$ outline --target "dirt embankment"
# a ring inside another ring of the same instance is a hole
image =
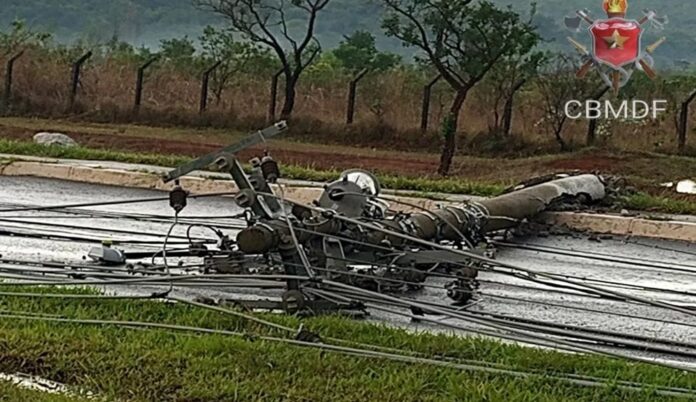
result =
[[[666,181],[673,181],[696,175],[693,162],[645,154],[614,154],[599,151],[591,153],[580,153],[521,159],[501,159],[460,156],[455,158],[451,176],[468,180],[484,182],[514,182],[524,180],[534,176],[575,170],[625,176],[639,179],[641,187],[650,186]],[[334,169],[363,168],[387,174],[395,174],[416,177],[434,176],[439,160],[438,155],[424,153],[372,152],[368,149],[341,147],[332,148],[325,146],[316,147],[311,145],[273,143],[270,150],[275,158],[283,164],[306,166],[318,169]],[[214,151],[228,145],[217,140],[208,141],[202,140],[191,141],[134,135],[91,133],[77,127],[64,131],[85,147],[121,151],[154,153],[170,155],[183,155],[195,157]],[[0,124],[0,137],[14,140],[31,141],[35,132],[29,128]],[[263,153],[263,147],[254,147],[240,153],[241,160],[248,160]],[[658,190],[653,187],[651,192]]]
[[[347,154],[343,152],[328,152],[324,150],[314,150],[308,145],[307,150],[285,149],[274,147],[271,150],[274,157],[283,163],[288,164],[314,167],[320,169],[332,169],[367,168],[387,173],[402,174],[415,176],[432,174],[437,169],[437,160],[430,155],[413,154],[406,156],[374,156],[355,154]],[[230,144],[216,143],[205,143],[167,139],[117,135],[113,136],[72,131],[66,133],[84,147],[121,151],[142,152],[172,155],[200,156],[219,149]],[[24,129],[4,126],[0,128],[2,138],[25,141],[31,141],[35,132]],[[243,161],[262,155],[265,148],[259,146],[248,149],[238,154]]]

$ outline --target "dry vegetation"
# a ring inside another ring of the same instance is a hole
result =
[[[245,130],[258,127],[266,122],[271,77],[245,74],[234,77],[218,101],[211,95],[208,111],[201,116],[198,112],[200,89],[200,77],[178,71],[165,63],[155,64],[146,74],[142,108],[137,115],[133,110],[136,65],[102,57],[95,58],[84,66],[76,107],[71,114],[67,110],[69,93],[70,63],[68,58],[37,52],[27,52],[15,65],[13,89],[14,99],[10,113],[16,115],[54,117],[70,115],[79,120],[106,122],[137,122],[158,125],[211,126]],[[432,98],[430,132],[424,135],[419,131],[422,88],[426,78],[405,68],[379,74],[370,74],[361,83],[358,90],[356,121],[353,126],[345,126],[346,100],[349,75],[311,71],[299,82],[297,107],[293,119],[293,134],[295,138],[331,144],[389,147],[398,150],[423,150],[435,152],[440,149],[440,137],[436,129],[450,102],[451,93],[442,82],[435,86]],[[462,117],[462,153],[518,155],[538,154],[558,150],[555,141],[544,133],[539,95],[529,83],[517,98],[511,138],[499,139],[488,133],[494,113],[486,83],[475,89],[467,101]],[[599,145],[607,149],[672,152],[676,149],[675,118],[671,113],[662,119],[641,124],[634,122],[601,122],[599,133]],[[575,150],[584,144],[587,122],[569,122],[563,135]],[[671,94],[656,92],[651,97],[680,98]],[[0,57],[0,64],[7,60]],[[661,92],[660,85],[653,85]]]

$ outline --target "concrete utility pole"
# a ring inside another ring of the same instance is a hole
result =
[[[514,227],[526,219],[530,219],[545,211],[555,202],[565,199],[579,199],[587,203],[596,202],[605,198],[606,194],[605,184],[599,176],[589,174],[563,178],[521,188],[504,195],[460,206],[447,207],[427,212],[410,214],[406,226],[409,235],[427,241],[459,241],[464,233],[474,243],[482,239],[484,234]],[[240,231],[237,239],[241,250],[248,253],[265,253],[278,247],[279,235],[285,226],[284,221],[274,220],[273,225],[259,224]],[[343,211],[358,210],[362,208],[345,208],[345,204],[359,203],[362,198],[348,193],[343,194],[337,190],[334,204],[343,203]],[[325,234],[334,234],[341,226],[328,224],[312,227]],[[386,228],[401,226],[391,218],[370,222]],[[370,229],[366,229],[366,242],[380,244],[385,240],[384,236],[371,236]],[[330,199],[332,191],[341,189],[342,184],[338,182],[328,186],[326,191]]]

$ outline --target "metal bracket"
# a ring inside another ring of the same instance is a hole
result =
[[[237,143],[194,160],[175,169],[166,174],[163,180],[166,184],[196,170],[199,170],[207,167],[214,163],[222,154],[235,154],[245,149],[263,142],[288,130],[287,124],[284,120],[269,127],[259,131],[249,136]]]

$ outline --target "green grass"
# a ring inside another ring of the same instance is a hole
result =
[[[54,158],[81,159],[132,163],[149,164],[161,166],[174,166],[191,161],[190,157],[142,153],[121,152],[108,150],[79,147],[67,148],[55,146],[46,146],[29,142],[0,139],[0,153]]]
[[[696,215],[696,202],[649,195],[644,193],[640,193],[627,197],[620,201],[621,206],[634,210],[659,212],[672,214],[689,215]]]
[[[328,401],[647,401],[668,400],[655,395],[649,390],[637,393],[618,390],[609,383],[605,388],[586,388],[553,381],[540,377],[525,380],[497,375],[355,357],[241,337],[127,329],[122,327],[48,323],[0,317],[0,371],[29,373],[93,392],[108,399],[139,401],[245,401],[253,400]],[[304,325],[326,338],[333,337],[418,352],[428,355],[493,362],[524,370],[537,370],[542,373],[572,373],[670,386],[696,387],[696,376],[675,370],[584,355],[570,355],[512,345],[476,338],[458,338],[444,335],[422,334],[334,317],[306,319]],[[5,296],[0,300],[0,310],[57,315],[65,318],[148,321],[280,336],[285,334],[236,317],[191,306],[150,301],[119,301],[16,298]],[[293,327],[300,325],[298,318],[264,315],[267,319]],[[43,289],[53,293],[69,291],[65,289]]]
[[[70,396],[59,394],[46,393],[41,391],[28,389],[20,387],[10,382],[4,381],[0,381],[0,402],[18,402],[23,401],[30,402],[86,402],[90,400],[74,396]]]
[[[376,174],[384,188],[395,190],[399,190],[412,191],[416,193],[435,193],[458,194],[481,196],[494,196],[502,193],[506,186],[501,184],[491,184],[474,182],[456,178],[438,179],[424,178],[379,174]],[[340,172],[336,170],[319,170],[298,166],[282,166],[283,176],[288,179],[316,181],[319,182],[325,182],[335,180],[339,177]]]

